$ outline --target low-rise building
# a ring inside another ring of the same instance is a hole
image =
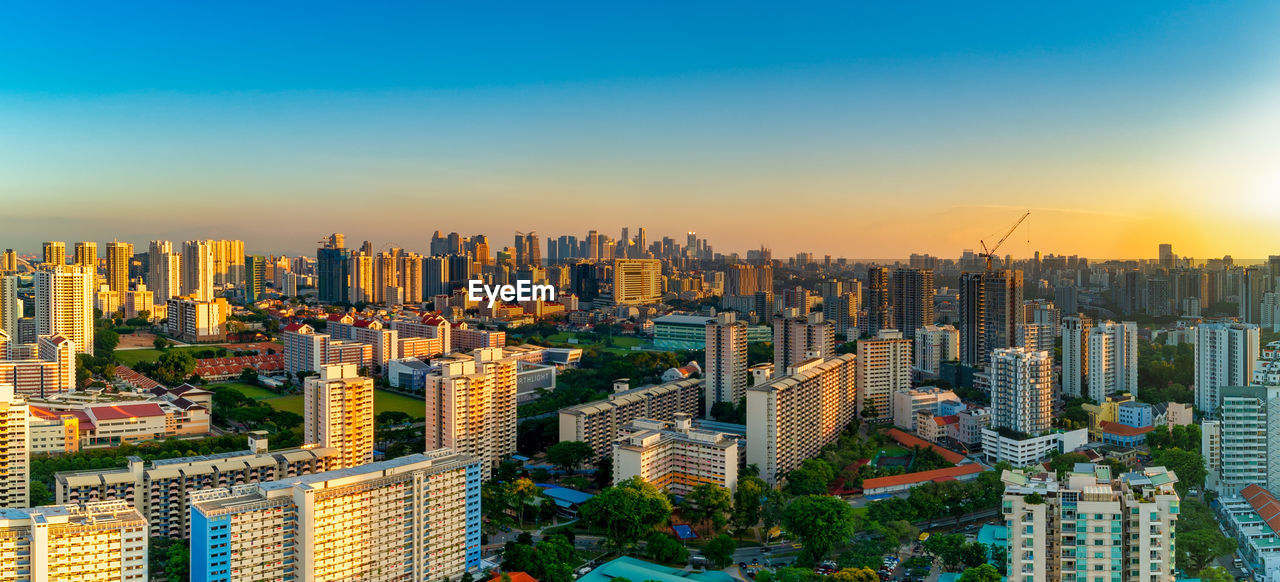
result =
[[[1218,498],[1215,506],[1225,533],[1237,541],[1238,554],[1245,564],[1248,573],[1258,582],[1280,582],[1280,525],[1280,503],[1273,494],[1257,484],[1251,484],[1237,494]]]
[[[736,436],[714,431],[698,429],[692,426],[692,416],[686,413],[677,413],[673,422],[658,421],[638,418],[623,427],[624,436],[613,443],[614,484],[637,476],[672,494],[685,495],[699,484],[715,484],[732,490],[736,488],[739,462],[739,442]]]
[[[928,411],[930,415],[937,415],[944,416],[952,414],[962,406],[959,399],[954,392],[936,387],[903,388],[893,393],[892,408],[894,421],[894,425],[905,430],[917,430],[916,422],[917,414],[921,411]],[[950,410],[939,410],[944,407]]]
[[[1056,431],[1037,436],[1018,435],[1006,430],[987,429],[982,429],[983,441],[983,454],[989,463],[1007,462],[1016,467],[1024,467],[1036,464],[1044,460],[1053,452],[1064,453],[1073,452],[1088,443],[1088,429],[1080,429],[1069,431]]]

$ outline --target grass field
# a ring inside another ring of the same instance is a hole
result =
[[[278,410],[302,414],[304,398],[301,394],[282,396],[263,388],[236,382],[220,382],[209,387],[228,386],[255,400],[266,402]],[[415,418],[423,418],[425,414],[423,401],[399,394],[382,390],[375,390],[374,399],[375,415],[385,411],[401,411]]]
[[[622,353],[626,353],[630,352],[632,347],[645,345],[649,343],[644,339],[631,336],[612,336],[612,345],[606,347],[600,343],[588,341],[580,337],[579,334],[571,332],[560,332],[546,337],[549,342],[583,347],[591,345],[598,346],[602,349]],[[580,343],[574,344],[568,344],[571,338],[577,338]]]
[[[160,350],[152,349],[134,349],[130,350],[118,350],[114,352],[115,358],[122,364],[130,367],[139,362],[153,362],[157,361],[162,353]],[[195,351],[205,349],[210,349],[210,346],[185,346],[181,347],[173,347],[168,349],[175,351]]]

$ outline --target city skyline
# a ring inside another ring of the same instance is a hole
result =
[[[236,238],[253,241],[253,251],[301,254],[325,231],[417,249],[432,231],[569,233],[585,230],[584,213],[613,233],[607,215],[666,234],[693,229],[729,252],[769,245],[781,258],[800,252],[883,259],[917,252],[949,257],[1001,231],[1024,209],[1034,215],[1005,248],[1016,257],[1043,251],[1103,258],[1146,258],[1155,242],[1170,242],[1181,256],[1266,258],[1270,216],[1280,209],[1280,177],[1271,169],[1280,114],[1276,107],[1274,5],[1255,3],[1222,8],[1188,4],[1105,5],[1104,13],[1086,8],[841,6],[799,11],[759,7],[683,6],[680,12],[592,6],[531,7],[393,6],[377,13],[328,7],[162,6],[128,18],[92,4],[70,12],[43,6],[6,6],[0,45],[0,122],[10,139],[0,139],[0,196],[7,204],[7,244],[33,250],[42,240],[125,240],[139,247],[151,239]]]

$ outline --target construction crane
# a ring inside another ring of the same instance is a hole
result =
[[[988,249],[983,240],[979,240],[984,251],[979,255],[985,258],[986,271],[991,271],[992,267],[992,260],[996,252],[1023,221],[1032,214],[1028,211],[1021,216],[1000,239],[994,246]]]

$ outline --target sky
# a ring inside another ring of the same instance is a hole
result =
[[[918,252],[950,257],[998,238],[1024,211],[1033,214],[1000,251],[1024,257],[1035,251],[1103,258],[1155,258],[1157,243],[1168,242],[1183,256],[1257,258],[1280,253],[1274,225],[1280,206],[1280,40],[1274,29],[1280,3],[1116,2],[1112,3],[901,3],[833,2],[460,3],[238,2],[5,3],[0,6],[0,246],[35,252],[42,241],[242,238],[249,253],[312,253],[322,234],[344,232],[348,239],[424,251],[433,230],[485,233],[504,246],[516,229],[552,236],[646,226],[651,240],[696,231],[722,253],[769,246],[778,258],[802,251],[854,258],[891,258]]]

